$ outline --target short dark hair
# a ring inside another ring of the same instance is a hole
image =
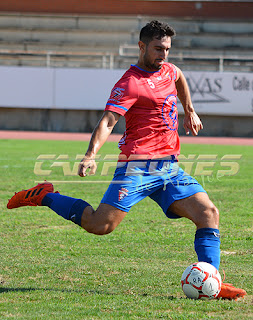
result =
[[[169,25],[167,23],[163,23],[159,21],[155,20],[152,20],[152,21],[148,23],[141,29],[140,34],[140,41],[145,42],[143,43],[147,44],[155,38],[160,40],[161,39],[166,36],[171,37],[176,35],[176,33],[174,29]]]

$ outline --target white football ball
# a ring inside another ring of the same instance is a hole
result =
[[[204,262],[198,262],[194,263],[187,267],[183,273],[181,280],[181,283],[183,291],[187,297],[193,299],[197,299],[206,298],[213,299],[217,297],[221,289],[221,283],[222,283],[220,274],[218,270],[212,265],[208,263]]]

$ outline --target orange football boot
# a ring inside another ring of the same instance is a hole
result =
[[[221,288],[221,290],[217,297],[218,298],[233,300],[237,300],[239,298],[243,297],[247,294],[245,290],[239,288],[235,288],[232,284],[228,283],[222,283]]]
[[[36,186],[27,190],[23,190],[15,194],[9,201],[6,208],[11,209],[16,208],[24,206],[41,206],[41,204],[42,200],[47,193],[52,193],[54,192],[54,188],[52,184],[48,182],[44,182],[44,183],[39,184]]]

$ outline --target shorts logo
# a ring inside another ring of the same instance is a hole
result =
[[[113,89],[111,93],[110,99],[109,100],[119,101],[123,96],[124,94],[125,89],[117,87]]]
[[[119,191],[119,195],[118,200],[121,201],[124,197],[128,195],[128,190],[127,189],[122,187]]]

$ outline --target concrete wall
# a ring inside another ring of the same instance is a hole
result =
[[[225,18],[253,18],[253,3],[248,1],[193,1],[160,1],[130,0],[96,0],[90,1],[70,0],[45,0],[41,1],[27,0],[9,0],[0,2],[0,11],[5,12],[14,12],[47,13],[83,14],[121,14],[164,15],[178,17],[206,17],[210,18],[214,17]]]
[[[102,115],[104,111],[90,110],[65,110],[47,109],[5,108],[0,107],[0,126],[1,130],[17,130],[40,131],[72,132],[92,132],[98,121]],[[124,131],[124,118],[122,118],[115,129],[114,133],[120,133]]]
[[[39,109],[7,108],[0,108],[0,126],[1,130],[17,130],[40,131],[73,132],[92,132],[103,112],[104,111],[86,110],[59,110]],[[253,116],[244,117],[234,116],[213,116],[202,115],[200,116],[205,129],[200,132],[199,136],[220,136],[243,137],[253,137]],[[119,122],[114,129],[114,133],[123,133],[125,129],[125,122],[123,117],[121,117]],[[180,114],[179,119],[180,126],[179,131],[180,135],[185,135],[182,123],[183,123],[183,116]]]

